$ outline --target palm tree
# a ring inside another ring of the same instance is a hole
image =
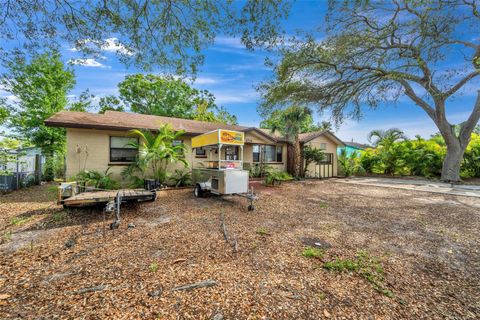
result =
[[[311,110],[307,107],[303,107],[294,105],[285,110],[285,111],[281,116],[281,121],[277,123],[271,128],[272,132],[279,131],[283,135],[293,144],[294,148],[294,176],[296,177],[300,176],[302,164],[301,163],[301,147],[299,137],[299,135],[302,131],[302,126],[309,117],[311,117]]]
[[[124,171],[125,175],[132,175],[138,172],[144,176],[150,168],[154,178],[163,184],[167,178],[167,168],[170,163],[181,162],[185,167],[189,167],[184,155],[186,148],[184,144],[179,144],[175,145],[174,141],[179,139],[186,131],[173,131],[170,125],[168,124],[159,127],[157,134],[147,130],[130,130],[131,134],[138,137],[140,141],[129,143],[140,150],[136,161]]]
[[[379,154],[382,159],[382,163],[384,164],[384,174],[389,174],[394,175],[398,165],[399,152],[398,147],[395,143],[402,140],[406,140],[407,138],[401,130],[396,128],[392,128],[387,130],[375,130],[371,131],[368,135],[368,139],[373,145],[379,149]]]
[[[386,130],[375,130],[371,131],[368,135],[368,141],[372,143],[375,146],[380,146],[387,147],[391,146],[395,142],[401,140],[405,140],[407,139],[403,131],[397,128],[393,128]]]

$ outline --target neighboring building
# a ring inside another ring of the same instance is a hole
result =
[[[342,149],[346,149],[347,155],[351,155],[352,153],[362,151],[369,147],[368,145],[364,144],[357,143],[352,141],[348,142],[345,141],[343,142],[345,146],[337,149],[337,152],[339,155]]]
[[[299,137],[301,148],[305,146],[310,146],[322,150],[325,155],[324,161],[322,163],[318,164],[311,163],[306,170],[305,175],[308,177],[324,178],[337,176],[338,170],[338,159],[336,151],[338,148],[345,147],[344,143],[332,133],[328,131],[314,131],[316,132],[301,133]],[[293,172],[293,147],[289,143],[287,154],[287,169],[289,172]],[[288,142],[286,138],[279,135],[277,131],[272,133],[269,129],[260,129],[270,135],[275,137],[278,141],[282,141],[288,144]]]
[[[178,142],[185,144],[187,150],[185,156],[191,167],[196,167],[207,158],[206,152],[199,149],[191,150],[191,137],[218,129],[224,129],[244,132],[245,136],[244,157],[244,164],[247,169],[256,164],[264,164],[279,170],[287,170],[287,163],[292,155],[288,155],[288,143],[285,138],[272,135],[265,131],[254,127],[250,127],[167,117],[112,111],[108,111],[103,114],[67,111],[61,111],[45,121],[46,126],[66,128],[67,136],[66,175],[70,177],[83,170],[90,170],[105,171],[109,166],[114,178],[119,179],[123,169],[133,161],[139,150],[135,149],[128,145],[129,140],[136,139],[129,131],[133,129],[157,130],[161,125],[170,124],[175,131],[184,130],[185,133]],[[337,159],[335,151],[343,143],[330,132],[317,132],[301,135],[302,145],[309,144],[324,149],[327,155],[326,161],[323,166],[310,167],[309,171],[310,175],[320,177],[335,176],[337,172]],[[222,159],[238,159],[239,148],[231,147],[222,152]],[[171,171],[177,168],[183,168],[182,164],[168,166]]]

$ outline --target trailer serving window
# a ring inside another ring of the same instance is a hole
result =
[[[111,136],[110,139],[110,162],[134,162],[138,153],[138,138],[126,137],[115,137]]]

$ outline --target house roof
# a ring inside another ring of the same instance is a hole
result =
[[[306,143],[311,141],[321,136],[326,136],[332,140],[337,143],[337,145],[343,146],[344,145],[343,141],[338,138],[332,133],[329,131],[317,131],[313,132],[303,133],[299,135],[299,139],[301,143]]]
[[[45,120],[45,125],[53,127],[78,128],[109,130],[121,130],[142,129],[157,130],[161,125],[170,124],[175,131],[184,130],[186,133],[195,135],[205,133],[213,130],[220,129],[232,130],[245,132],[254,131],[271,140],[276,142],[275,138],[257,128],[235,125],[229,125],[221,123],[201,121],[177,118],[113,111],[107,111],[103,114],[83,112],[66,111],[62,111]]]
[[[347,146],[359,149],[363,149],[361,150],[368,148],[369,146],[364,144],[358,143],[351,141],[350,142],[344,141],[344,144]]]

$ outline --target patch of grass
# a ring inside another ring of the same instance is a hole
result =
[[[28,216],[30,217],[14,217],[10,220],[10,224],[16,226],[18,226],[24,224],[29,221],[34,217],[32,216]]]
[[[52,222],[55,224],[67,224],[71,222],[72,220],[69,214],[69,211],[65,210],[63,210],[54,213],[51,218],[51,222]]]
[[[320,292],[318,293],[318,297],[320,300],[324,300],[326,298],[326,294],[324,292]]]
[[[320,202],[319,207],[323,209],[324,208],[328,208],[328,203],[322,202]]]
[[[262,227],[256,230],[257,235],[258,234],[264,236],[270,235],[269,231],[266,229],[268,228]]]
[[[12,232],[10,231],[5,231],[2,236],[2,242],[6,242],[11,241],[12,237]]]
[[[150,264],[149,268],[150,272],[153,272],[154,273],[158,271],[158,267],[159,268],[157,263],[155,262],[154,262]]]
[[[375,257],[370,256],[368,252],[364,251],[359,251],[355,259],[337,259],[333,261],[325,262],[323,265],[324,268],[331,271],[338,272],[349,271],[354,272],[371,283],[374,289],[388,297],[392,298],[394,294],[384,286],[384,271],[381,262]]]
[[[337,260],[326,262],[324,263],[323,267],[329,271],[342,272],[346,270],[351,271],[358,271],[359,267],[358,263],[355,261],[348,259],[335,259]]]
[[[324,255],[326,253],[322,250],[317,248],[312,247],[308,247],[303,250],[302,255],[307,258],[317,258],[321,259]]]

